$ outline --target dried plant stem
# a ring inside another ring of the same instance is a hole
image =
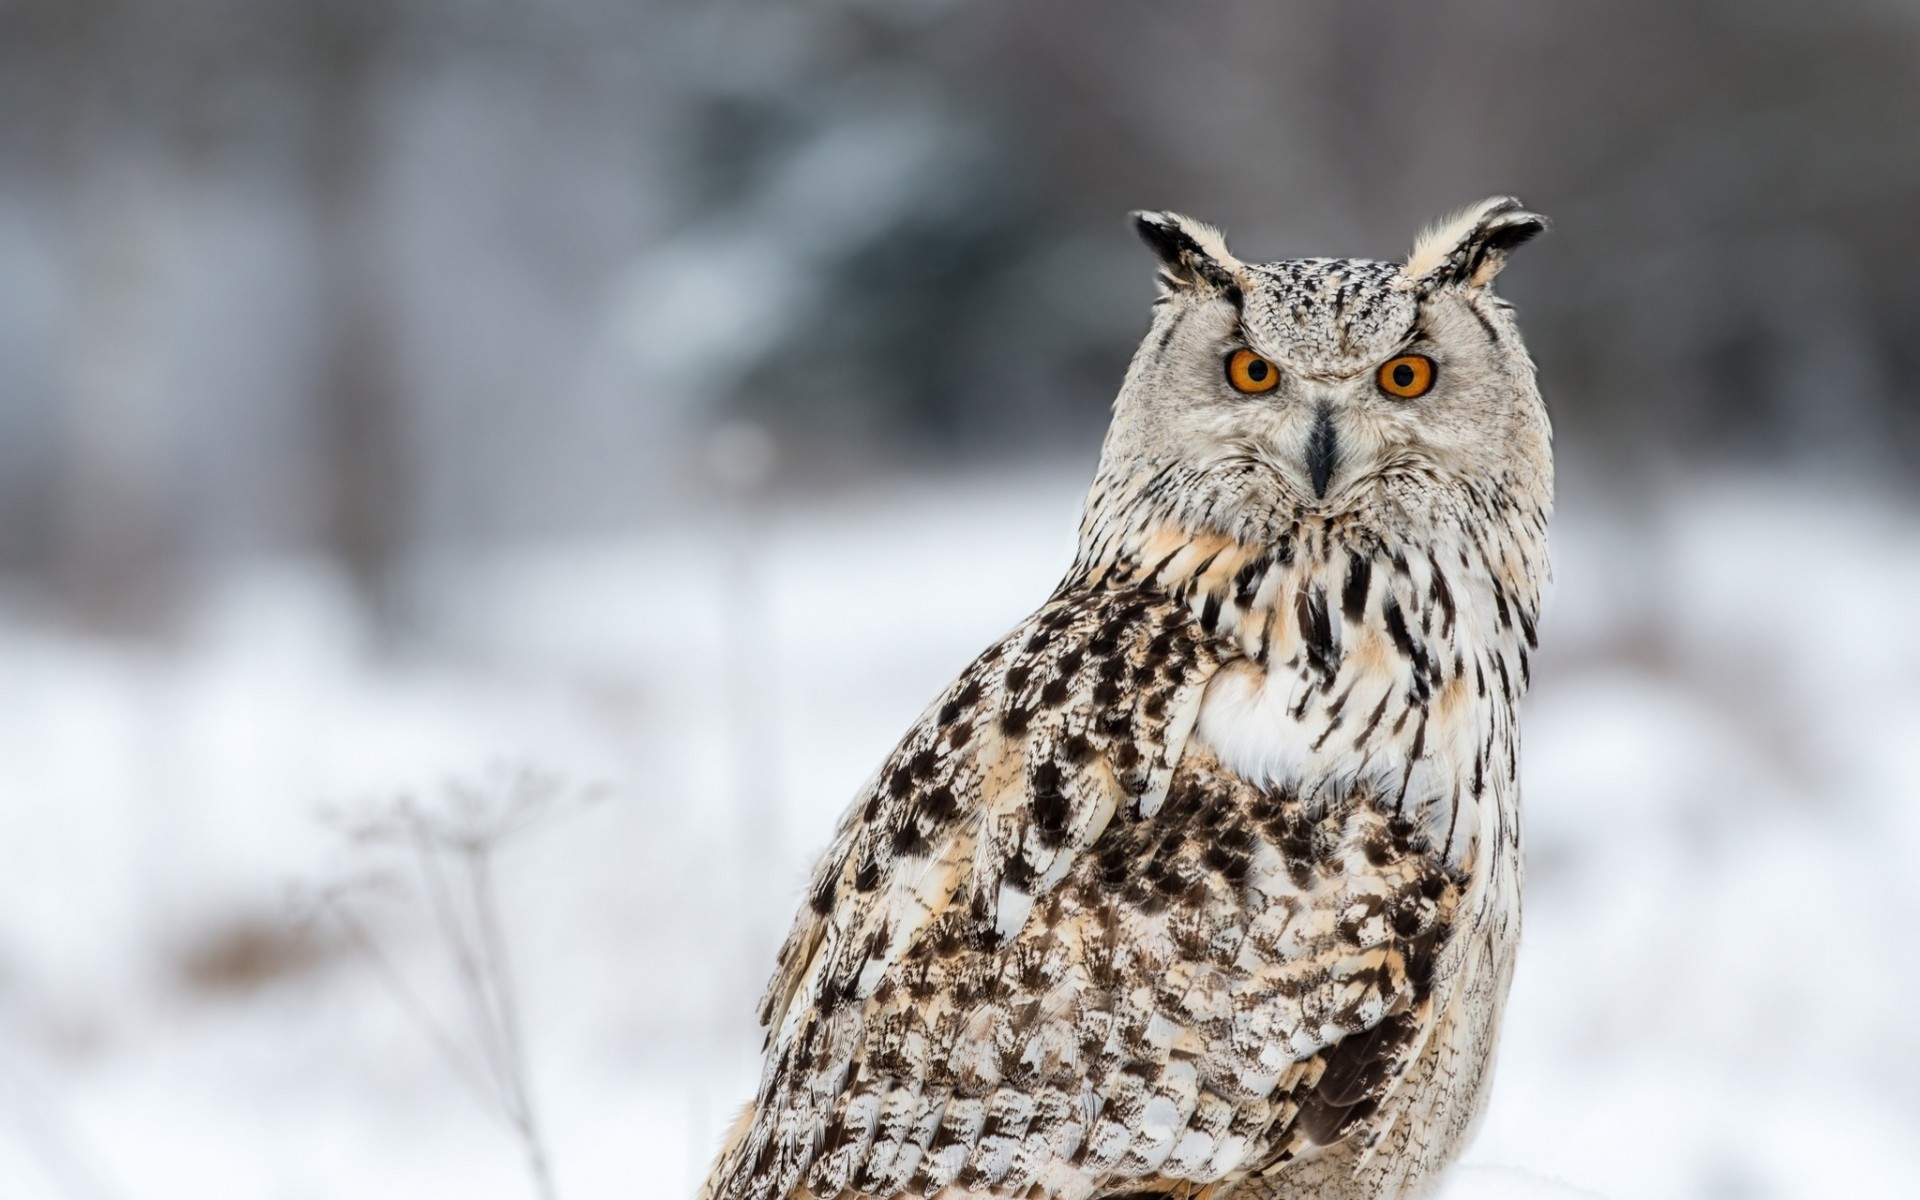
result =
[[[333,895],[326,895],[327,909],[347,934],[350,943],[369,963],[382,984],[400,1005],[407,1017],[440,1055],[449,1069],[483,1110],[493,1115],[494,1102],[489,1090],[490,1081],[477,1070],[471,1060],[394,965],[349,906]]]
[[[17,1133],[50,1182],[71,1200],[115,1200],[121,1193],[102,1175],[99,1155],[87,1144],[56,1097],[45,1089],[32,1086],[16,1064],[0,1060],[0,1080],[10,1080],[12,1084],[4,1089],[14,1113]]]
[[[466,859],[484,964],[482,977],[492,982],[496,1041],[502,1063],[503,1096],[509,1115],[523,1143],[538,1194],[545,1200],[554,1200],[555,1193],[544,1142],[532,1102],[511,971],[493,890],[490,857],[481,847],[469,848]]]
[[[454,818],[437,820],[403,800],[352,832],[362,841],[401,846],[408,854],[437,937],[447,951],[472,1045],[471,1052],[438,1020],[343,898],[333,893],[323,894],[327,906],[411,1020],[489,1115],[503,1122],[519,1141],[539,1200],[557,1200],[550,1156],[534,1106],[517,998],[494,879],[494,854],[501,842],[532,826],[553,798],[546,786],[524,777],[507,786],[500,804],[491,807],[485,791],[449,786]]]

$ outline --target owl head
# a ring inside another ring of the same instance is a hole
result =
[[[1218,230],[1165,211],[1134,213],[1135,229],[1160,260],[1162,289],[1151,328],[1131,363],[1104,450],[1100,496],[1140,513],[1254,539],[1309,515],[1418,526],[1459,495],[1513,493],[1542,510],[1551,491],[1550,431],[1530,360],[1508,306],[1492,288],[1511,251],[1544,229],[1546,220],[1505,197],[1486,200],[1428,229],[1404,262],[1321,258],[1247,264],[1232,256]]]

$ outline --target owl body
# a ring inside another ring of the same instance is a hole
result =
[[[1035,615],[974,662],[929,709],[849,811],[817,872],[762,1005],[769,1038],[763,1078],[702,1191],[711,1200],[867,1197],[1416,1197],[1430,1190],[1479,1110],[1519,931],[1517,707],[1534,642],[1552,485],[1547,422],[1510,310],[1489,289],[1508,251],[1544,224],[1510,200],[1490,201],[1423,237],[1407,264],[1325,259],[1243,265],[1207,227],[1163,213],[1136,217],[1164,266],[1162,301],[1122,389],[1069,574]]]

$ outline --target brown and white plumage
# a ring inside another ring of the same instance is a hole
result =
[[[1537,619],[1551,481],[1545,414],[1509,311],[1489,290],[1505,254],[1543,223],[1505,199],[1484,204],[1429,235],[1405,266],[1350,259],[1240,264],[1212,230],[1164,213],[1136,218],[1165,265],[1163,299],[1120,395],[1072,571],[1038,613],[978,659],[930,708],[848,812],[813,881],[762,1005],[768,1036],[763,1080],[702,1191],[707,1200],[788,1200],[795,1197],[1410,1196],[1421,1194],[1456,1152],[1479,1103],[1519,926],[1516,709]],[[1378,364],[1411,351],[1438,365],[1431,399],[1396,400],[1373,385]],[[1230,389],[1219,364],[1248,347],[1281,372],[1270,395]]]

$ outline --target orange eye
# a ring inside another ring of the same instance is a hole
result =
[[[1250,350],[1243,348],[1233,352],[1226,361],[1226,371],[1229,382],[1237,390],[1243,393],[1256,394],[1272,391],[1279,383],[1279,371],[1272,363]]]
[[[1431,390],[1435,376],[1435,366],[1432,360],[1422,355],[1403,355],[1390,360],[1380,367],[1376,377],[1379,388],[1391,395],[1402,398],[1416,398]]]

